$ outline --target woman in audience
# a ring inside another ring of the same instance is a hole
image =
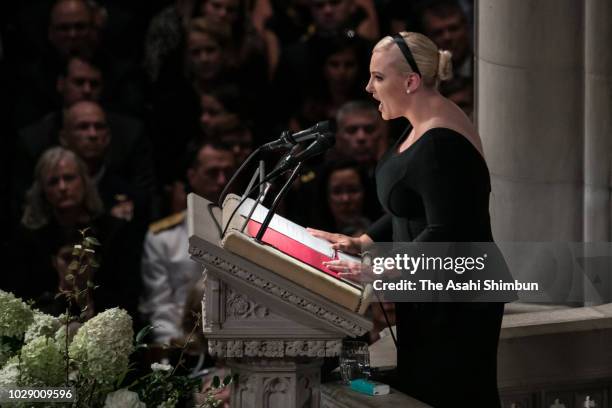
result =
[[[130,230],[127,223],[104,212],[101,200],[88,173],[86,165],[71,151],[60,147],[55,147],[46,151],[38,161],[35,171],[35,180],[27,195],[22,225],[13,242],[13,255],[12,285],[17,295],[27,299],[33,299],[36,306],[45,311],[56,314],[65,312],[64,299],[55,299],[55,294],[62,288],[70,287],[74,282],[67,280],[70,250],[73,245],[82,241],[82,233],[96,238],[102,244],[96,251],[100,267],[76,283],[86,288],[86,281],[90,280],[100,287],[93,290],[91,303],[88,308],[90,315],[115,306],[124,307],[132,316],[136,316],[136,302],[140,291],[138,262],[140,245],[135,231]]]
[[[219,86],[211,90],[202,92],[200,99],[201,112],[200,119],[200,125],[203,132],[207,132],[213,127],[221,121],[225,120],[229,116],[236,116],[243,117],[243,110],[248,107],[242,106],[242,101],[239,88],[236,85],[230,84]]]
[[[317,227],[351,236],[358,236],[365,232],[371,221],[364,214],[365,189],[364,184],[364,174],[358,163],[351,159],[341,157],[337,157],[325,163],[321,174],[321,181],[319,187],[318,197],[323,198],[325,205],[316,207],[310,217],[313,221],[312,225]]]

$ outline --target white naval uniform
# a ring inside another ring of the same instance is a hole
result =
[[[183,317],[183,309],[190,291],[196,281],[202,277],[202,266],[191,259],[188,250],[188,241],[187,218],[183,212],[166,218],[153,224],[146,235],[141,266],[144,294],[140,304],[140,310],[144,317],[154,326],[153,331],[154,341],[158,343],[168,343],[171,338],[184,336],[181,324]]]

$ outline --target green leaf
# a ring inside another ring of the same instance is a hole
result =
[[[85,237],[84,241],[86,246],[90,247],[97,246],[101,246],[100,242],[94,237],[92,236],[87,236],[89,237]]]
[[[145,337],[150,333],[151,333],[154,327],[152,325],[148,325],[144,327],[137,333],[135,340],[135,343],[138,344],[142,343]]]
[[[87,283],[87,287],[90,288],[94,288],[96,287],[92,281],[88,280]]]
[[[72,272],[77,271],[79,268],[79,262],[75,260],[74,260],[72,261],[71,261],[68,267],[68,270]]]
[[[81,265],[78,272],[79,275],[83,274],[87,269],[88,265],[86,264],[82,265]]]
[[[232,381],[232,376],[230,375],[228,375],[224,377],[223,382],[223,386],[228,386]]]
[[[68,274],[65,276],[65,280],[68,281],[73,281],[75,279],[73,274]]]
[[[220,378],[218,376],[214,376],[211,384],[213,388],[218,388],[220,385]]]

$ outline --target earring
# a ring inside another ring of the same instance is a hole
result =
[[[406,92],[408,94],[412,93],[411,92],[410,89],[407,89]]]

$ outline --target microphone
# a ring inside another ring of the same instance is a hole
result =
[[[264,178],[264,182],[269,181],[288,170],[296,164],[307,160],[315,156],[323,153],[334,145],[336,140],[334,133],[328,132],[323,134],[317,134],[314,141],[303,150],[295,155],[288,155]]]
[[[261,151],[271,151],[285,148],[289,148],[297,144],[298,144],[316,139],[319,134],[334,133],[336,132],[336,122],[329,120],[320,122],[311,127],[292,134],[288,131],[283,132],[280,138],[274,141],[265,144],[261,147]]]

